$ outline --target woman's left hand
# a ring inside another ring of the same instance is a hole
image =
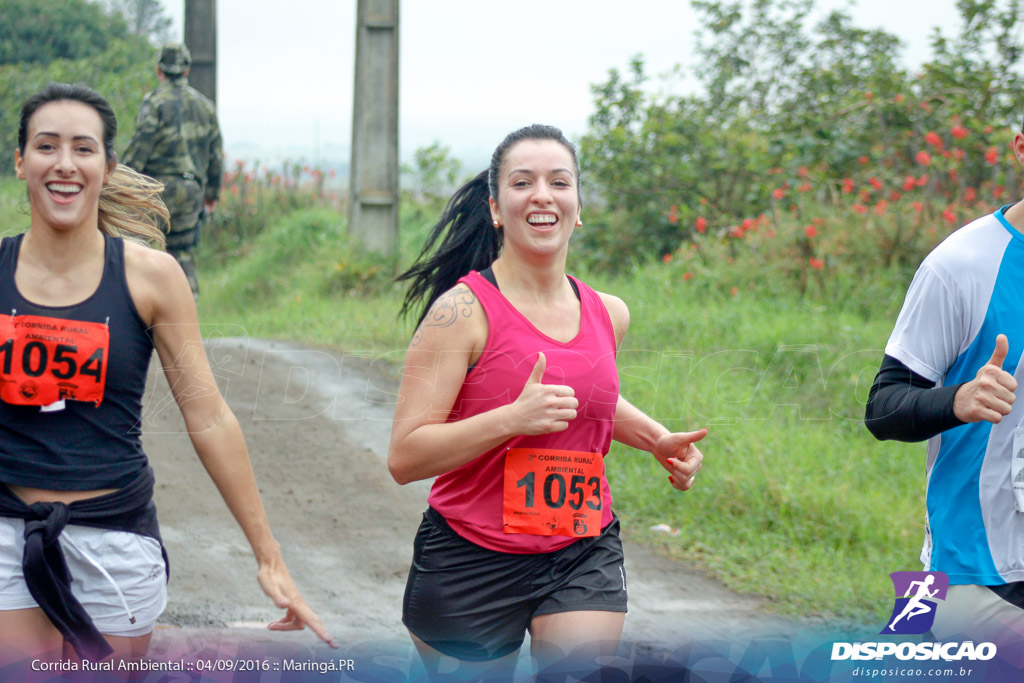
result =
[[[696,476],[702,465],[703,455],[697,447],[696,442],[704,438],[708,430],[704,428],[693,432],[682,432],[665,434],[657,440],[653,453],[655,457],[670,474],[669,479],[673,486],[680,491],[686,491],[692,487]]]
[[[258,580],[262,589],[274,602],[279,607],[287,610],[284,617],[268,625],[269,630],[301,630],[307,625],[319,637],[332,648],[337,648],[338,646],[320,619],[301,596],[282,560],[261,566],[258,575]]]

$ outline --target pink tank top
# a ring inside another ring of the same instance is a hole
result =
[[[428,501],[460,536],[485,548],[508,553],[535,553],[555,551],[579,539],[573,536],[505,533],[503,521],[505,454],[511,448],[557,449],[606,455],[610,446],[619,387],[616,360],[616,345],[610,317],[598,293],[576,279],[581,301],[581,320],[578,335],[568,342],[557,341],[540,332],[485,278],[475,271],[461,279],[479,299],[488,320],[488,337],[480,359],[467,375],[447,421],[461,420],[516,401],[541,351],[546,355],[546,368],[542,382],[572,386],[579,402],[578,415],[564,432],[534,436],[516,436],[455,470],[436,477]],[[612,522],[611,495],[601,467],[601,528]]]

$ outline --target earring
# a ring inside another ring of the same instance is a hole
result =
[[[575,227],[582,227],[583,225],[582,219],[578,218],[575,224]]]
[[[500,228],[501,226],[501,224],[496,218],[493,222],[493,224],[495,228]]]

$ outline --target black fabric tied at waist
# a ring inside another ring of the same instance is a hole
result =
[[[26,584],[32,596],[49,619],[82,659],[100,660],[110,655],[113,650],[96,628],[91,618],[71,591],[72,578],[59,542],[60,533],[69,524],[136,533],[160,540],[155,507],[152,500],[154,477],[152,467],[146,467],[130,484],[112,493],[67,504],[59,502],[39,502],[27,505],[5,486],[0,485],[0,515],[25,520],[24,536],[25,542],[22,563]],[[162,548],[165,564],[168,560]]]

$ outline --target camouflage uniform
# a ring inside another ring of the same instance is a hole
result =
[[[162,49],[159,67],[166,79],[145,96],[138,115],[135,132],[121,160],[125,164],[164,183],[163,199],[170,213],[170,225],[162,226],[167,236],[167,251],[176,257],[185,272],[196,298],[199,292],[194,252],[199,242],[204,200],[216,202],[219,196],[223,162],[220,132],[214,105],[209,99],[187,84],[186,73],[192,60],[186,46],[172,43]]]

